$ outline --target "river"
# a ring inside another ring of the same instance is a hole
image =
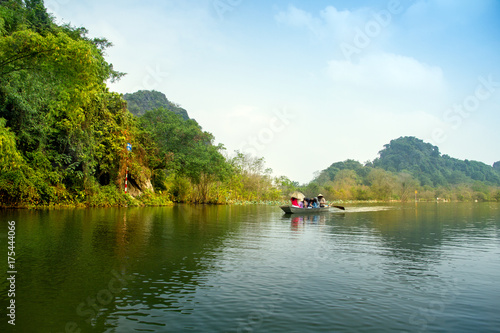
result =
[[[152,208],[88,209],[32,211],[28,210],[0,210],[0,270],[1,332],[351,332],[500,332],[500,203],[412,203],[408,204],[348,205],[345,212],[335,211],[313,216],[286,216],[276,206],[179,206]],[[9,221],[15,225],[15,266],[8,267]],[[9,303],[15,301],[15,326],[8,323]]]

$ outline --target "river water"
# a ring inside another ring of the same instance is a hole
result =
[[[486,203],[422,203],[414,204],[348,206],[345,212],[331,212],[313,216],[286,216],[276,206],[179,206],[160,208],[88,209],[37,211],[0,211],[0,270],[1,332],[338,332],[500,332],[500,204]],[[15,296],[8,294],[12,287],[7,263],[8,243],[8,224],[15,220]],[[9,325],[6,307],[15,299],[15,326]]]

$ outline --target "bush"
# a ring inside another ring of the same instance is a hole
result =
[[[138,204],[133,202],[136,201],[129,195],[119,190],[115,185],[111,184],[110,185],[102,186],[94,189],[93,194],[87,195],[86,205],[90,207],[102,207],[125,206],[134,206]]]

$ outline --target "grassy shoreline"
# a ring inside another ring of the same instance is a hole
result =
[[[116,202],[112,204],[105,202],[100,203],[92,202],[64,203],[54,203],[46,205],[26,204],[13,205],[13,206],[0,205],[0,210],[19,209],[37,210],[78,209],[101,208],[115,208],[138,207],[164,207],[173,206],[179,204],[184,204],[196,206],[201,205],[213,206],[222,205],[232,206],[255,205],[278,206],[291,204],[289,200],[273,200],[261,201],[233,200],[228,202],[212,203],[174,202],[163,195],[144,195],[138,199],[128,195],[123,195],[128,197],[126,201]],[[391,200],[335,200],[327,202],[330,205],[345,205],[401,203],[401,204],[416,203],[468,203],[491,202],[499,202],[497,201],[469,201],[447,200],[434,200],[430,201],[426,200],[411,201]]]

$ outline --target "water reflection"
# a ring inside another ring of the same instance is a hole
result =
[[[500,270],[499,249],[500,210],[498,204],[471,205],[411,204],[348,207],[345,212],[310,215],[283,215],[278,207],[248,206],[241,207],[179,206],[163,208],[148,208],[7,212],[3,218],[17,220],[19,276],[17,300],[19,305],[18,330],[26,332],[63,332],[68,323],[73,323],[84,332],[171,331],[236,331],[240,328],[264,331],[310,331],[417,330],[445,324],[436,319],[432,322],[422,314],[438,301],[440,314],[464,312],[465,297],[482,306],[485,322],[499,324],[497,320],[486,315],[499,306],[500,291],[494,287]],[[6,279],[1,280],[0,300],[6,302]],[[474,328],[471,321],[459,320],[462,326]],[[470,295],[466,286],[474,286],[476,294]],[[6,234],[6,226],[0,223],[0,234]],[[447,331],[450,326],[436,326],[436,330]],[[6,248],[6,238],[1,237],[0,246]]]
[[[338,212],[325,212],[314,214],[296,214],[298,213],[293,214],[287,213],[283,214],[281,218],[284,220],[288,220],[292,223],[313,224],[323,223],[323,224],[332,219],[333,216],[338,217],[345,217],[345,211],[340,211]]]

